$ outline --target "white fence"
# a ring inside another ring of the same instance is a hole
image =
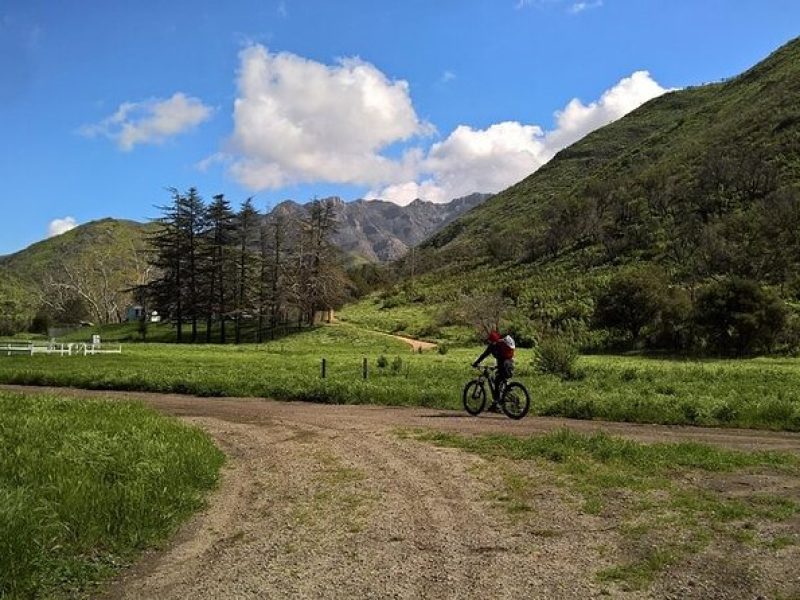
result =
[[[122,344],[67,343],[45,342],[2,342],[0,345],[0,355],[28,355],[41,354],[66,356],[77,355],[116,354],[122,354]]]

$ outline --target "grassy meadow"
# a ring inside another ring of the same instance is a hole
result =
[[[455,347],[443,354],[434,350],[414,354],[406,344],[382,333],[367,332],[345,324],[321,327],[269,343],[241,345],[126,344],[122,355],[79,357],[37,356],[0,357],[0,382],[5,383],[197,394],[201,396],[251,396],[333,403],[412,405],[461,409],[461,389],[473,373],[469,366],[483,348],[479,347]],[[517,352],[517,378],[526,384],[532,395],[531,414],[632,422],[757,428],[800,431],[800,360],[787,358],[760,358],[745,360],[686,360],[620,356],[582,356],[578,362],[579,378],[569,381],[536,372],[534,351],[522,349]],[[368,359],[369,378],[362,378],[362,359]],[[326,358],[326,378],[321,378],[321,359]]]
[[[56,398],[50,395],[22,395],[0,391],[0,597],[16,598],[80,596],[94,582],[112,574],[117,567],[130,561],[136,552],[165,540],[186,517],[203,505],[205,492],[214,486],[224,457],[205,434],[136,403]]]

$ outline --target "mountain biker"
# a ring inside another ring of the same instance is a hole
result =
[[[496,390],[496,397],[500,398],[504,386],[507,380],[513,376],[514,364],[514,353],[515,345],[513,339],[509,334],[503,337],[494,329],[488,334],[487,341],[487,347],[483,353],[473,362],[472,367],[477,368],[483,360],[491,354],[496,359],[497,365],[497,369],[495,378]],[[498,406],[495,398],[493,398],[492,403],[488,410],[494,412],[498,412]]]

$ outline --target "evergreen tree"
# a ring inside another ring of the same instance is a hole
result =
[[[196,188],[191,187],[184,196],[178,195],[179,224],[184,242],[183,259],[185,263],[186,277],[182,280],[185,286],[186,308],[187,315],[191,320],[191,340],[194,344],[197,340],[197,329],[198,319],[203,307],[203,301],[200,288],[201,278],[200,270],[202,253],[201,248],[205,226],[205,216],[206,210],[203,200],[199,195]]]
[[[258,278],[260,271],[259,234],[260,230],[259,223],[260,215],[253,205],[252,198],[248,198],[242,205],[235,218],[236,228],[235,232],[237,248],[236,269],[236,287],[234,311],[235,325],[235,340],[237,344],[241,342],[242,321],[245,315],[252,314],[258,310],[257,302]]]
[[[177,332],[176,336],[179,343],[183,341],[182,330],[185,306],[183,284],[185,273],[183,255],[185,244],[181,222],[180,195],[176,189],[171,188],[172,203],[168,205],[158,207],[163,215],[155,220],[158,225],[157,229],[148,239],[153,251],[150,263],[158,275],[147,286],[151,302],[161,313],[176,324]]]
[[[235,232],[236,228],[235,216],[223,194],[217,194],[206,211],[206,224],[204,251],[204,288],[203,292],[206,317],[206,343],[211,341],[213,321],[215,317],[220,322],[220,343],[226,343],[226,331],[225,327],[232,296],[231,285],[233,266]]]
[[[302,294],[299,299],[299,308],[305,315],[308,323],[313,324],[315,312],[329,309],[341,302],[344,292],[346,276],[338,262],[338,254],[331,241],[331,236],[335,233],[337,225],[336,216],[336,205],[333,199],[319,200],[315,199],[308,208],[308,215],[303,224],[304,242],[305,251],[302,262],[301,285]]]

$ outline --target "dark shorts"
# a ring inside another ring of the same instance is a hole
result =
[[[499,366],[498,371],[498,375],[501,380],[505,380],[509,379],[513,377],[514,367],[514,359],[505,359]]]

